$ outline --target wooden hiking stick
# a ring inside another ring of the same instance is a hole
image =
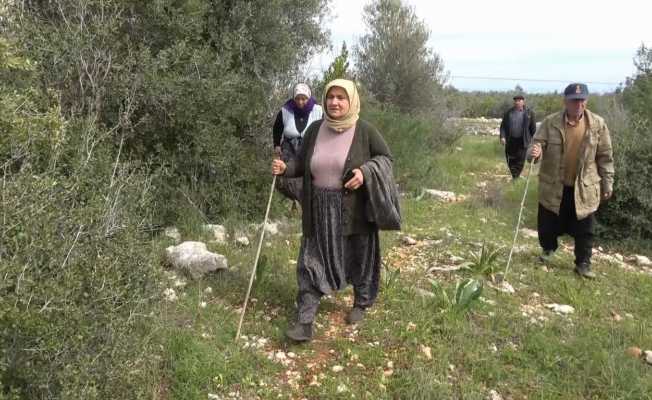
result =
[[[269,197],[268,201],[264,221],[261,230],[257,251],[250,278],[249,283],[241,313],[236,336],[234,340],[238,341],[240,337],[243,321],[255,276],[264,238],[265,231],[271,206],[271,202],[273,197],[277,177],[278,176],[274,174]]]
[[[263,224],[261,230],[257,251],[250,278],[249,283],[241,313],[235,340],[236,342],[240,339],[241,330],[252,287],[254,280],[261,251],[270,210],[273,196],[277,179],[277,175],[274,175],[271,187]],[[282,146],[285,138],[282,135],[280,145]],[[276,154],[274,158],[280,158],[280,154]]]
[[[534,163],[533,160],[530,163],[529,171],[527,176],[525,188],[522,200],[521,202],[519,214],[514,236],[512,246],[510,251],[506,268],[501,281],[506,281],[507,276],[510,267],[513,254],[517,239],[523,212],[526,198],[528,190],[530,178],[531,176]]]

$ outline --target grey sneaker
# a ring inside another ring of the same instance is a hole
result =
[[[352,309],[349,313],[346,318],[346,322],[349,324],[356,324],[363,320],[364,319],[365,309],[360,307],[355,306]]]
[[[286,336],[290,339],[296,342],[304,342],[312,340],[312,334],[313,336],[312,328],[312,324],[306,324],[296,323],[286,331]]]
[[[590,264],[586,263],[582,263],[576,266],[574,271],[580,276],[587,279],[594,279],[597,277],[595,273],[591,270],[591,268]]]

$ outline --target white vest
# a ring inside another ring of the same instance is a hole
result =
[[[321,106],[316,103],[308,117],[308,120],[306,126],[302,132],[299,132],[296,126],[293,112],[289,111],[284,106],[282,109],[282,113],[284,128],[283,134],[286,139],[292,139],[302,137],[307,129],[313,122],[323,118],[323,110]]]

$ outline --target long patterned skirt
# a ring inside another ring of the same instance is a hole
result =
[[[378,232],[360,235],[343,235],[342,203],[343,191],[313,187],[312,206],[313,210],[312,219],[313,223],[311,235],[303,238],[297,266],[298,294],[298,323],[313,323],[321,296],[343,289],[349,284],[353,285],[355,298],[354,306],[368,308],[373,304],[378,294],[381,262]]]

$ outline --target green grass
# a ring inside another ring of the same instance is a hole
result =
[[[581,281],[572,274],[572,254],[566,252],[547,272],[537,265],[537,240],[520,238],[518,244],[525,247],[515,255],[508,281],[518,290],[512,296],[485,286],[482,300],[475,302],[467,313],[448,307],[441,297],[425,298],[415,294],[414,287],[432,291],[430,279],[434,279],[450,293],[458,280],[470,277],[487,279],[470,271],[426,273],[427,267],[449,264],[450,254],[469,260],[482,243],[505,247],[496,259],[497,271],[504,269],[525,182],[511,183],[507,176],[501,149],[494,138],[465,137],[459,144],[463,149],[440,157],[429,187],[466,194],[467,200],[447,205],[426,199],[404,198],[404,230],[381,234],[386,263],[379,300],[360,327],[352,328],[342,322],[353,296],[350,289],[323,301],[318,317],[315,342],[298,346],[286,342],[282,333],[294,316],[295,277],[294,270],[299,244],[299,224],[295,218],[285,234],[269,239],[253,292],[255,300],[247,311],[243,334],[270,339],[263,350],[246,349],[234,340],[238,319],[237,310],[243,299],[257,239],[252,233],[250,247],[224,246],[212,248],[228,256],[233,270],[189,283],[178,303],[165,303],[161,311],[160,323],[163,351],[160,399],[207,399],[210,392],[226,398],[297,399],[485,399],[493,388],[506,399],[652,399],[652,367],[624,355],[630,345],[652,350],[652,277],[627,271],[595,259],[595,268],[600,278],[594,282]],[[524,226],[536,227],[536,179],[532,179],[526,205]],[[289,368],[268,359],[268,352],[295,352],[295,360]],[[542,306],[548,303],[571,304],[576,312],[569,316],[557,316]],[[403,247],[400,239],[406,233],[420,241],[415,247]],[[295,371],[301,375],[294,383],[288,381],[286,371]],[[624,316],[622,321],[613,321],[612,311]],[[431,360],[422,350],[424,346],[431,348]],[[343,372],[332,372],[335,365],[344,367]],[[479,182],[488,182],[484,188],[477,187]],[[208,285],[213,294],[203,292]],[[310,385],[316,375],[318,385]],[[204,300],[207,308],[198,306]]]

